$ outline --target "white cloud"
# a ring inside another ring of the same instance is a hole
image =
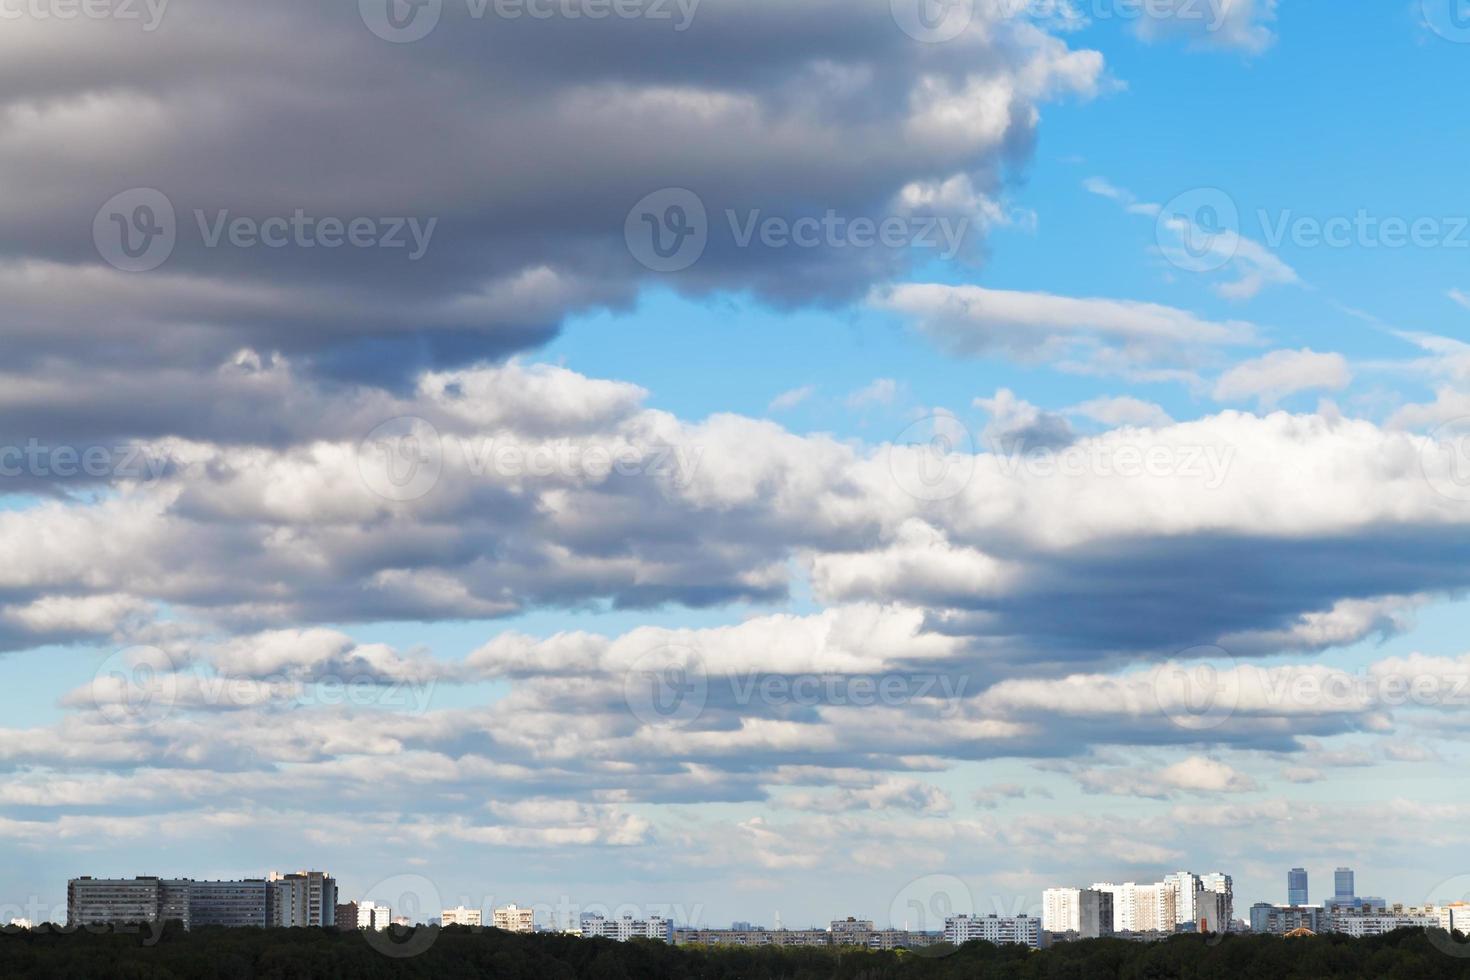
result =
[[[767,407],[769,412],[782,412],[791,410],[809,399],[816,391],[815,386],[807,385],[785,391],[773,398]]]
[[[889,378],[878,378],[863,388],[853,392],[846,398],[846,403],[849,408],[857,409],[872,405],[881,405],[885,406],[893,404],[899,392],[899,383]]]
[[[1130,396],[1112,396],[1089,400],[1066,410],[1072,414],[1076,414],[1110,426],[1121,426],[1134,425],[1156,427],[1171,425],[1175,422],[1164,409],[1157,404]]]
[[[1236,365],[1219,378],[1213,390],[1213,397],[1219,401],[1257,400],[1262,406],[1273,406],[1283,398],[1298,392],[1317,389],[1341,390],[1350,384],[1353,376],[1345,357],[1336,353],[1319,353],[1306,348],[1299,350],[1277,350],[1253,360]]]
[[[965,357],[1004,352],[1033,362],[1074,357],[1102,362],[1097,353],[1112,354],[1117,365],[1131,367],[1189,365],[1213,349],[1252,342],[1256,328],[1242,321],[1210,322],[1178,308],[1153,303],[1097,298],[1075,298],[1046,293],[997,290],[972,285],[914,284],[875,291],[870,300],[875,306],[913,318],[919,330],[946,350]]]

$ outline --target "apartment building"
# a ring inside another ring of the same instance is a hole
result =
[[[482,909],[471,909],[461,906],[451,909],[444,909],[441,914],[441,925],[447,927],[453,925],[482,927]]]
[[[386,930],[391,922],[391,908],[385,904],[380,904],[373,901],[363,901],[358,903],[357,916],[357,928],[378,931]]]
[[[1382,911],[1339,908],[1324,914],[1324,929],[1356,938],[1381,935],[1403,928],[1441,928],[1442,922],[1440,910],[1434,906],[1410,907],[1398,905]]]
[[[1017,944],[1039,949],[1041,941],[1041,919],[1029,916],[1004,917],[993,914],[983,916],[961,914],[946,918],[943,935],[945,942],[957,945],[973,940],[982,940],[1000,945]]]
[[[517,933],[529,933],[534,932],[534,911],[529,908],[523,908],[513,903],[507,906],[494,909],[492,916],[492,924],[494,928]]]
[[[189,894],[190,927],[208,926],[265,928],[269,923],[270,901],[270,885],[265,879],[249,879],[234,881],[195,881],[190,883]]]
[[[284,875],[273,871],[267,878],[270,894],[270,925],[279,928],[302,927],[322,927],[335,925],[335,911],[338,897],[335,881],[328,873],[319,871],[303,871]]]
[[[131,879],[101,879],[85,876],[68,881],[68,926],[133,924],[178,920],[189,926],[189,890],[192,883],[186,879],[163,879],[151,876],[144,876]]]
[[[659,916],[649,916],[640,919],[628,914],[614,920],[594,913],[581,916],[580,925],[582,938],[604,938],[619,942],[625,942],[635,939],[650,939],[671,943],[675,940],[672,921]]]

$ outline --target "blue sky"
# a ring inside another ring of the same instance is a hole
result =
[[[351,898],[666,911],[690,921],[808,924],[851,914],[885,921],[915,893],[992,911],[1034,911],[1044,887],[1217,870],[1235,875],[1236,907],[1284,899],[1286,869],[1306,864],[1321,898],[1333,866],[1354,865],[1362,892],[1405,902],[1464,896],[1466,652],[1462,642],[1470,498],[1454,467],[1470,414],[1470,216],[1462,186],[1467,56],[1434,0],[1343,11],[1293,0],[1205,3],[1218,31],[1180,16],[1120,20],[1113,4],[1077,4],[1075,19],[974,13],[965,32],[938,44],[906,37],[888,3],[705,1],[684,33],[657,21],[475,20],[451,3],[422,40],[385,37],[372,22],[272,3],[229,13],[230,40],[196,10],[168,11],[157,26],[28,18],[0,46],[0,160],[30,192],[0,200],[1,313],[13,362],[0,368],[0,447],[43,452],[0,477],[0,575],[1,906],[47,918],[74,874],[233,876],[325,866]],[[966,250],[732,245],[725,214],[794,220],[833,211],[849,218],[964,222]],[[209,246],[192,233],[193,213],[225,210],[256,226],[296,211],[386,228],[401,215],[438,222],[421,260],[386,245]],[[709,246],[682,270],[649,269],[635,202],[671,187],[699,199]],[[1226,679],[1205,722],[1171,678],[1204,662]],[[169,243],[147,269],[107,237],[162,219]],[[665,717],[644,700],[668,678],[693,683],[698,703]],[[60,453],[101,447],[106,473],[58,477]],[[813,701],[738,691],[805,678],[830,685]],[[547,473],[506,464],[551,446],[566,450]],[[1387,247],[1385,221],[1422,229],[1419,243]],[[135,447],[170,465],[149,476],[124,462]],[[854,693],[886,679],[903,692],[873,705]],[[1417,703],[1394,702],[1393,680],[1427,685]],[[1181,242],[1205,243],[1208,269],[1180,253]],[[1163,470],[1120,471],[1153,451]],[[586,468],[623,453],[628,472]],[[418,465],[405,485],[381,466]],[[936,431],[956,452],[929,459]]]

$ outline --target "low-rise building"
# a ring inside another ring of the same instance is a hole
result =
[[[671,920],[658,916],[648,916],[644,918],[636,918],[631,915],[625,915],[612,920],[596,913],[581,916],[580,929],[583,938],[603,938],[624,943],[633,939],[649,939],[673,943],[673,926]]]
[[[1039,918],[1024,915],[1003,917],[993,914],[983,916],[960,914],[946,918],[943,935],[944,941],[956,945],[975,940],[981,940],[1001,945],[1013,944],[1039,948],[1041,943],[1041,922]]]
[[[494,928],[517,933],[529,933],[534,932],[534,913],[533,909],[521,907],[513,903],[509,905],[494,909],[492,916],[492,924]]]
[[[832,935],[828,929],[791,930],[782,928],[741,930],[680,928],[673,931],[675,945],[756,947],[761,946],[815,946],[826,947],[832,945]]]
[[[1318,906],[1296,905],[1275,905],[1268,903],[1257,903],[1251,907],[1250,917],[1251,931],[1258,933],[1283,935],[1305,929],[1313,933],[1323,932],[1326,926],[1324,910]]]
[[[482,909],[470,909],[461,905],[453,909],[444,909],[441,914],[441,925],[447,927],[453,925],[482,927]]]
[[[1401,928],[1439,928],[1441,923],[1440,910],[1432,906],[1422,907],[1409,907],[1398,905],[1381,911],[1367,909],[1341,908],[1323,917],[1324,929],[1356,938],[1386,934]]]
[[[851,916],[842,919],[832,920],[828,930],[832,934],[835,945],[866,945],[866,937],[875,931],[873,920],[861,920]],[[851,944],[843,940],[850,939],[854,940]]]

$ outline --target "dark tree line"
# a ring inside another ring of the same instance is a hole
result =
[[[697,949],[641,940],[626,944],[556,935],[522,935],[468,928],[393,930],[379,934],[308,929],[272,930],[202,928],[187,932],[171,923],[167,928],[69,932],[50,927],[0,934],[0,977],[45,980],[248,980],[371,980],[375,978],[432,978],[436,980],[883,980],[933,980],[1005,978],[1044,980],[1320,980],[1337,977],[1370,980],[1470,980],[1470,956],[1470,942],[1408,928],[1385,936],[1355,940],[1336,935],[1283,939],[1268,936],[1178,937],[1154,944],[1099,940],[1060,945],[1038,952],[977,942],[919,952],[813,948]]]

